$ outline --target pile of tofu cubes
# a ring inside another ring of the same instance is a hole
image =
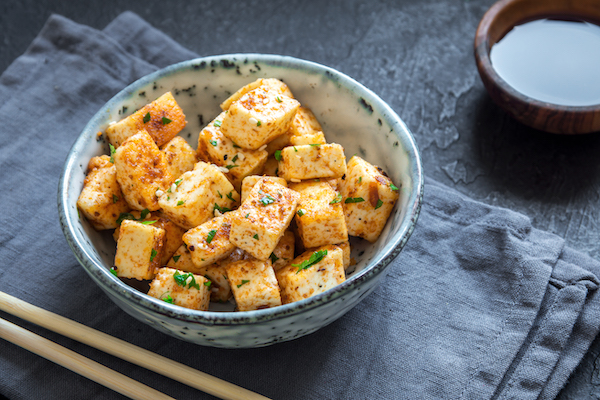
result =
[[[347,163],[343,146],[326,142],[322,128],[311,110],[301,105],[282,81],[275,79],[259,79],[240,89],[220,105],[223,111],[200,132],[196,151],[178,134],[187,125],[185,116],[170,91],[119,122],[112,122],[105,131],[112,154],[92,158],[77,205],[80,211],[96,230],[114,229],[117,248],[112,271],[118,278],[149,281],[148,294],[171,304],[198,310],[208,310],[210,302],[234,301],[239,312],[273,307],[307,298],[323,292],[343,282],[351,262],[348,236],[357,236],[372,242],[377,240],[398,198],[398,189],[381,169],[356,156]]]

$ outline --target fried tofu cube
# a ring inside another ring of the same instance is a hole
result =
[[[263,149],[255,150],[243,149],[223,134],[220,127],[226,115],[224,111],[212,121],[200,132],[198,140],[198,157],[202,160],[228,169],[226,176],[232,183],[238,192],[240,189],[242,180],[247,176],[257,174],[261,172],[268,157],[267,151]]]
[[[264,165],[261,173],[262,175],[273,176],[278,176],[279,168],[279,162],[272,156],[270,156],[267,160]]]
[[[266,150],[269,156],[274,155],[276,151],[281,150],[285,147],[289,146],[291,144],[290,140],[291,136],[291,131],[289,131],[275,138],[267,144]]]
[[[321,246],[329,244],[337,244],[348,240],[348,232],[346,226],[344,215],[344,211],[341,202],[341,195],[334,191],[328,183],[324,181],[306,181],[299,183],[291,183],[290,188],[296,191],[300,194],[295,220],[299,234],[305,248],[309,248]]]
[[[121,213],[127,212],[130,208],[125,200],[116,176],[116,169],[109,156],[104,155],[99,157],[93,157],[88,164],[87,175],[84,181],[83,188],[77,201],[77,205],[79,209],[96,230],[114,229],[118,227],[116,221]]]
[[[148,280],[153,278],[160,265],[162,257],[164,243],[165,233],[164,229],[154,227],[151,225],[131,220],[125,220],[121,223],[114,264],[118,277],[123,278],[131,278],[139,280]]]
[[[210,291],[211,289],[210,297],[211,301],[218,302],[225,302],[232,297],[232,292],[229,283],[226,270],[226,265],[223,265],[219,262],[198,268],[198,273],[211,281]]]
[[[236,248],[229,240],[229,235],[231,226],[229,220],[229,212],[219,217],[214,218],[186,232],[183,236],[183,240],[186,244],[189,251],[190,251],[193,263],[198,267],[206,266],[226,257]]]
[[[241,189],[241,203],[245,200],[252,188],[256,183],[259,180],[263,178],[269,179],[270,181],[278,183],[287,188],[287,182],[285,179],[277,177],[254,175],[246,177],[242,182]]]
[[[346,172],[346,164],[343,146],[336,144],[323,144],[321,145],[310,145],[290,146],[283,149],[281,153],[281,159],[279,162],[279,175],[288,181],[297,182],[308,179],[321,178],[341,178]]]
[[[295,236],[293,232],[287,229],[284,234],[279,241],[277,245],[273,251],[270,257],[274,270],[276,271],[288,264],[294,257],[295,245]]]
[[[127,117],[116,123],[109,125],[106,130],[106,134],[109,141],[116,149],[130,137],[136,134],[141,130],[146,130],[159,147],[170,141],[174,137],[185,127],[187,123],[184,113],[175,100],[171,93],[167,92],[154,101]]]
[[[232,103],[240,98],[245,94],[259,87],[261,87],[266,90],[271,91],[277,94],[286,96],[290,98],[294,98],[292,93],[286,84],[281,81],[277,79],[271,78],[260,78],[255,81],[241,88],[223,102],[220,106],[223,111],[228,110],[231,104]]]
[[[177,178],[184,173],[193,169],[197,160],[196,159],[196,153],[192,147],[187,142],[187,141],[180,136],[176,136],[160,148],[165,155],[168,168],[173,178]]]
[[[239,195],[229,181],[217,167],[203,162],[198,162],[193,170],[183,174],[159,197],[158,203],[165,215],[174,222],[186,230],[193,228],[207,221],[213,217],[215,209],[220,210],[229,210],[235,208],[239,200]]]
[[[166,264],[166,266],[188,272],[199,273],[199,268],[195,266],[192,260],[190,251],[187,249],[187,245],[182,244],[176,251]]]
[[[326,142],[325,137],[320,124],[311,110],[305,107],[301,106],[298,110],[292,122],[290,133],[289,143],[294,146],[310,144],[325,144]]]
[[[150,288],[148,295],[178,306],[196,310],[207,311],[209,306],[210,298],[210,282],[203,276],[166,267],[160,269],[150,284]]]
[[[223,120],[221,127],[223,134],[232,140],[238,145],[244,148],[255,150],[271,141],[275,138],[287,132],[290,127],[293,118],[300,104],[297,100],[265,90],[260,87],[245,94],[239,99],[231,104]]]
[[[371,242],[375,242],[383,229],[392,210],[399,196],[399,188],[395,186],[389,177],[378,167],[371,164],[357,156],[353,156],[348,163],[348,169],[345,179],[341,180],[340,190],[343,200],[343,206],[348,234],[352,236],[358,236]]]
[[[326,291],[345,281],[345,274],[343,264],[343,252],[338,246],[332,245],[327,245],[314,250],[310,250],[305,252],[296,258],[290,263],[276,272],[277,279],[279,283],[281,292],[282,303],[286,304],[304,299]]]
[[[250,259],[238,261],[230,264],[226,267],[228,280],[236,302],[238,311],[247,311],[275,307],[281,305],[281,298],[278,283],[272,266],[270,260],[264,261]]]
[[[247,252],[254,257],[260,260],[267,260],[277,245],[291,221],[296,210],[299,194],[275,182],[262,178],[254,186],[241,206],[230,217],[231,224],[230,239],[231,243]]]
[[[352,265],[351,256],[351,250],[350,243],[348,241],[336,244],[336,246],[342,249],[344,270],[348,272],[348,268]],[[313,252],[318,250],[318,248],[312,248],[314,249],[309,249],[304,251],[311,251]]]
[[[172,182],[173,178],[169,170],[165,155],[158,147],[146,131],[141,131],[125,141],[116,150],[114,156],[116,171],[116,176],[124,195],[125,199],[131,208],[139,210],[147,209],[151,211],[160,209],[157,199],[157,191],[165,191]]]

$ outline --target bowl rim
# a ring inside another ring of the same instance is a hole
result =
[[[498,74],[492,64],[490,54],[492,46],[502,39],[508,32],[516,26],[528,22],[540,19],[556,17],[569,17],[593,22],[597,24],[596,19],[584,13],[574,10],[565,12],[560,4],[542,11],[534,7],[541,7],[545,3],[533,0],[500,0],[493,4],[486,12],[480,21],[476,30],[474,44],[474,54],[478,71],[486,88],[490,94],[497,91],[498,95],[492,95],[493,99],[502,107],[513,115],[516,108],[523,109],[528,108],[530,113],[540,110],[548,111],[556,115],[566,115],[576,118],[598,113],[598,126],[600,126],[600,104],[581,106],[571,106],[545,102],[528,96],[515,89]],[[522,5],[527,6],[531,4],[535,5],[528,12],[520,16],[510,16],[509,27],[499,34],[497,40],[492,43],[491,35],[494,24],[503,22],[505,10]],[[569,132],[550,131],[554,133],[589,133],[595,131]],[[513,102],[516,106],[508,108],[507,104]],[[525,123],[521,118],[517,117],[520,121]]]
[[[377,277],[397,256],[403,248],[414,230],[422,204],[424,180],[420,155],[414,137],[405,124],[389,105],[369,89],[344,73],[321,64],[293,57],[270,54],[246,53],[236,53],[201,57],[180,62],[166,67],[144,76],[128,85],[106,102],[88,122],[68,152],[58,186],[58,211],[63,233],[76,258],[85,270],[102,289],[117,297],[124,297],[136,307],[141,308],[146,312],[157,314],[182,321],[206,325],[244,325],[283,318],[291,314],[299,314],[313,309],[325,303],[329,303],[358,288],[364,283]],[[69,190],[68,184],[76,167],[75,157],[84,147],[85,133],[96,131],[105,109],[113,103],[120,103],[129,97],[138,88],[185,69],[197,68],[203,63],[209,64],[232,60],[237,61],[246,59],[274,66],[293,66],[294,69],[314,71],[325,75],[351,89],[358,89],[364,100],[373,107],[380,109],[381,117],[389,120],[390,125],[398,127],[392,132],[402,144],[407,154],[412,155],[409,167],[417,175],[408,199],[406,214],[391,245],[387,245],[362,271],[326,292],[295,302],[267,309],[232,312],[198,311],[176,306],[154,298],[128,285],[117,278],[103,265],[95,263],[92,256],[86,249],[85,234],[73,225],[79,221],[74,220],[68,206]],[[401,136],[396,132],[404,131],[405,135]]]

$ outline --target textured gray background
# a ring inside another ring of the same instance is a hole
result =
[[[118,1],[84,2],[41,0],[4,1],[0,1],[0,71],[4,71],[13,60],[24,52],[51,13],[61,14],[77,22],[101,29],[124,10],[133,11],[186,47],[202,55],[242,52],[258,52],[284,54],[318,62],[340,70],[366,85],[391,105],[412,131],[420,148],[426,174],[474,198],[490,204],[507,207],[528,215],[536,227],[553,232],[565,238],[570,246],[600,260],[598,219],[600,198],[600,168],[597,160],[600,138],[597,134],[573,137],[555,136],[527,128],[514,121],[491,102],[478,76],[473,59],[472,44],[478,22],[493,0],[471,0],[335,2],[301,1],[253,1],[241,3],[218,1]],[[596,341],[558,399],[577,399],[600,398],[600,339]]]

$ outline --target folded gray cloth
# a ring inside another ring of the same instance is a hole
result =
[[[56,202],[57,184],[66,154],[82,128],[103,103],[132,81],[161,67],[196,56],[131,13],[123,13],[102,32],[53,15],[25,54],[17,59],[0,77],[0,165],[1,175],[0,208],[0,289],[24,300],[190,366],[275,399],[554,399],[597,335],[600,325],[599,262],[564,246],[562,238],[532,228],[529,219],[517,213],[476,202],[430,179],[426,180],[424,206],[415,232],[377,290],[341,319],[307,337],[261,349],[229,350],[200,347],[167,336],[133,319],[114,305],[80,268],[63,237],[58,220]],[[10,399],[116,399],[122,396],[10,343],[0,340],[0,394]],[[210,396],[0,312],[6,318],[176,398],[206,398]]]

